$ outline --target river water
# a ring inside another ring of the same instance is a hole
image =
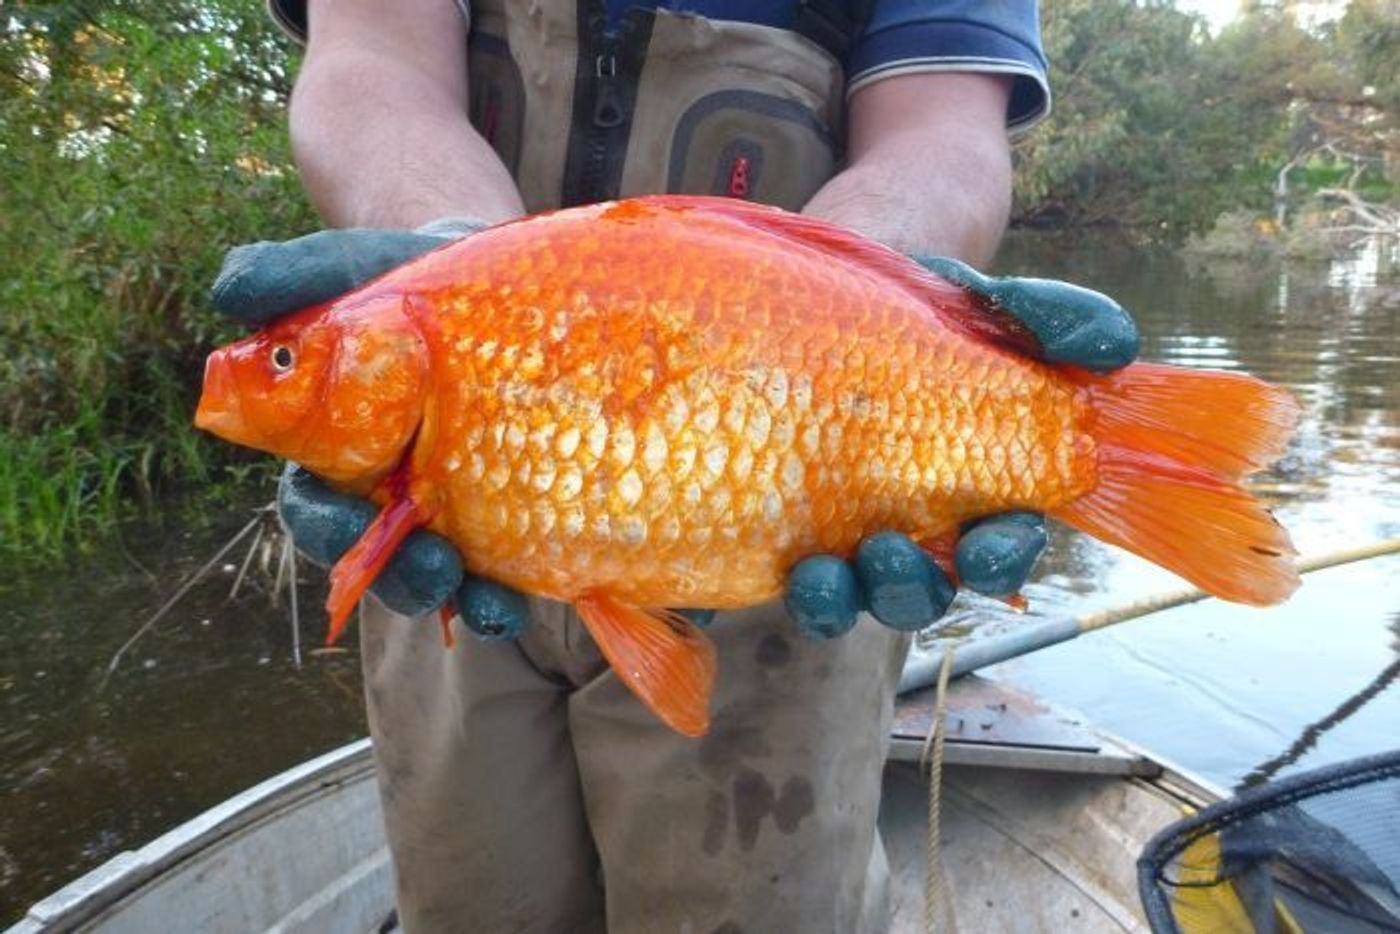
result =
[[[118,543],[44,573],[0,573],[0,926],[48,890],[282,769],[362,735],[365,730],[353,631],[341,650],[314,650],[321,631],[321,572],[302,569],[304,661],[297,667],[287,605],[270,599],[274,573],[253,568],[237,601],[227,598],[251,536],[232,550],[102,678],[109,660],[129,636],[253,514],[246,508],[219,507],[195,527],[185,520],[128,528]],[[1137,249],[1103,235],[1084,238],[1025,236],[1010,239],[998,265],[1002,271],[1070,279],[1115,295],[1135,313],[1144,336],[1143,359],[1247,371],[1293,388],[1304,408],[1303,423],[1283,462],[1255,479],[1304,555],[1400,534],[1400,272],[1393,256],[1372,245],[1332,265],[1189,263],[1166,251]],[[1258,611],[1209,601],[1129,623],[998,666],[992,671],[1225,786],[1400,745],[1400,556],[1312,575],[1285,606]],[[1179,585],[1166,572],[1060,528],[1029,595],[1032,615],[1078,614]],[[963,605],[961,612],[988,612],[985,602]]]
[[[1143,335],[1142,359],[1202,367],[1242,370],[1291,388],[1304,410],[1299,429],[1281,462],[1251,480],[1306,557],[1400,535],[1400,269],[1394,249],[1374,242],[1332,265],[1184,261],[1168,253],[1139,251],[1104,239],[1018,238],[1002,254],[1007,271],[1070,279],[1112,294],[1135,314]],[[1087,715],[1094,722],[1227,788],[1400,745],[1400,555],[1311,574],[1290,602],[1259,610],[1213,600],[1156,614],[997,666],[989,673]],[[1180,580],[1143,561],[1066,529],[1058,529],[1038,582],[1027,589],[1034,615],[1074,615],[1180,587]]]

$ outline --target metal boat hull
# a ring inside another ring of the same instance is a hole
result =
[[[956,681],[948,697],[949,738],[942,789],[941,858],[944,898],[939,907],[947,931],[1147,931],[1137,902],[1134,863],[1148,837],[1182,813],[1215,797],[1214,793],[1137,751],[1093,732],[1073,718],[995,683],[972,677]],[[274,777],[133,852],[126,852],[33,906],[9,934],[45,931],[92,931],[139,934],[172,928],[215,934],[255,931],[304,932],[381,930],[393,907],[392,879],[369,741],[364,739]],[[891,867],[894,932],[922,931],[927,873],[927,786],[917,761],[932,718],[932,696],[924,692],[902,697],[884,780],[880,825]]]

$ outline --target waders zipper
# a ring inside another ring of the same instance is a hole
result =
[[[595,0],[580,0],[578,23],[578,65],[575,84],[573,116],[561,194],[563,207],[611,199],[618,196],[636,99],[637,84],[651,31],[652,13],[641,9],[630,10],[615,22],[609,22],[605,3]]]
[[[594,103],[590,126],[585,130],[584,163],[580,179],[580,200],[585,201],[604,200],[613,196],[616,191],[607,191],[608,173],[608,156],[609,148],[626,145],[626,139],[617,140],[618,130],[626,122],[619,99],[616,55],[611,50],[595,55]]]

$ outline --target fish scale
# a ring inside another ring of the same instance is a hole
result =
[[[798,254],[768,233],[739,231],[730,223],[658,212],[643,224],[617,223],[609,237],[579,236],[607,207],[537,219],[478,235],[470,253],[416,273],[417,287],[434,294],[451,370],[465,375],[437,388],[437,412],[451,413],[438,433],[449,447],[441,513],[429,526],[461,543],[471,569],[529,591],[569,600],[585,582],[642,605],[745,606],[775,596],[790,565],[815,551],[848,554],[865,534],[890,527],[930,538],[953,531],[968,518],[1013,508],[1051,508],[1093,484],[1082,404],[1041,365],[930,324],[928,310],[917,297],[891,290],[864,270],[814,253]],[[566,444],[526,443],[542,430]],[[1026,450],[1051,452],[1035,462]]]

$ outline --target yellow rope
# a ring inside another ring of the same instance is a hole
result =
[[[1116,607],[1080,616],[1076,621],[1081,632],[1092,631],[1163,610],[1203,600],[1211,595],[1197,588],[1185,588],[1162,593]],[[1297,561],[1298,574],[1307,574],[1320,570],[1400,552],[1400,538],[1393,538],[1313,556]]]
[[[928,934],[938,934],[938,909],[944,898],[940,847],[941,778],[943,767],[947,687],[952,667],[955,643],[950,643],[945,647],[937,682],[932,727],[923,747],[921,765],[928,782],[928,809],[926,886],[925,895],[925,926]],[[953,905],[949,904],[946,908],[951,915]]]

